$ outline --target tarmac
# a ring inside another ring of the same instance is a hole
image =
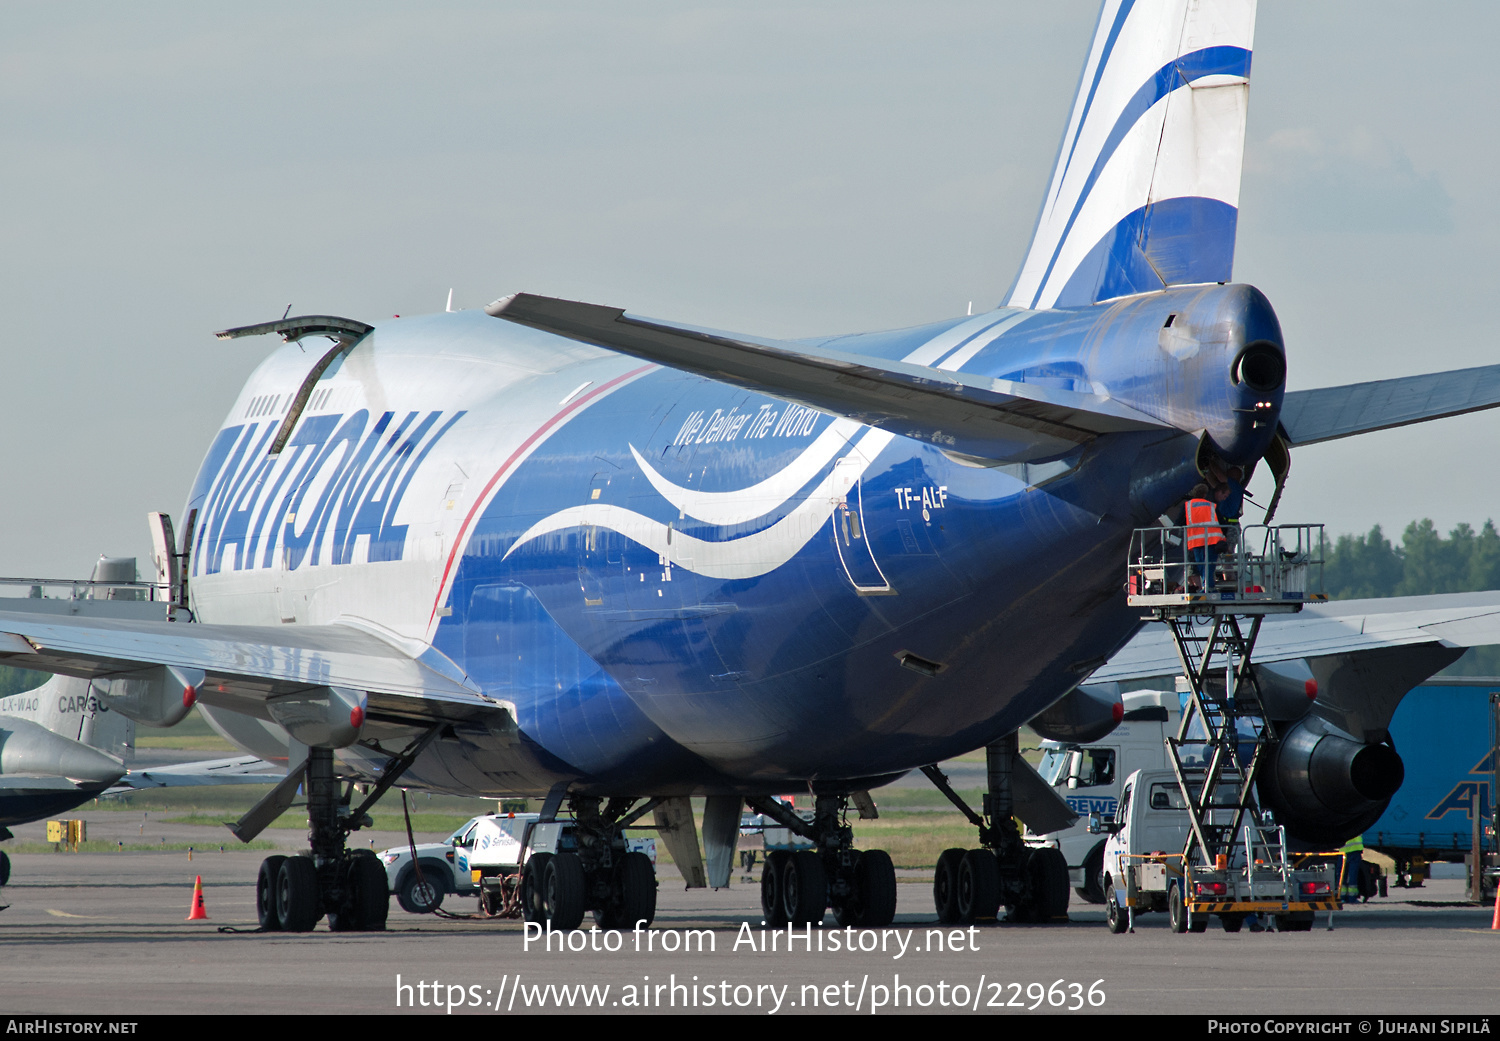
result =
[[[408,915],[392,903],[388,930],[381,933],[256,934],[255,879],[262,853],[217,847],[217,836],[189,858],[186,852],[12,854],[12,878],[0,895],[0,1013],[106,1014],[197,1013],[451,1014],[683,1012],[702,1014],[1161,1013],[1295,1015],[1493,1014],[1499,1010],[1500,932],[1490,931],[1491,909],[1464,904],[1461,879],[1441,879],[1339,912],[1309,933],[1223,933],[1214,922],[1205,934],[1171,934],[1164,915],[1141,915],[1135,934],[1110,935],[1099,907],[1074,900],[1066,924],[939,927],[932,911],[930,873],[902,871],[896,924],[889,930],[820,929],[771,932],[760,927],[759,888],[737,871],[727,891],[684,890],[670,866],[661,871],[657,918],[649,932],[608,934],[590,930],[529,939],[519,921]],[[202,877],[209,921],[186,922],[195,876]],[[212,829],[150,824],[144,829],[169,842],[188,841],[177,828],[213,837]],[[475,913],[475,900],[449,896],[444,911]],[[133,814],[107,813],[126,834],[141,824]],[[106,838],[102,822],[90,824],[90,839]],[[299,832],[269,833],[300,846]],[[377,847],[396,844],[396,836],[374,836]]]

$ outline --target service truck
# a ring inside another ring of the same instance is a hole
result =
[[[1051,846],[1060,849],[1069,867],[1070,882],[1080,897],[1092,903],[1103,903],[1100,875],[1103,865],[1105,838],[1087,831],[1090,813],[1112,818],[1116,812],[1123,779],[1136,770],[1165,767],[1164,738],[1175,734],[1179,723],[1179,696],[1176,692],[1143,690],[1123,695],[1123,721],[1105,737],[1086,744],[1067,744],[1050,740],[1041,741],[1042,759],[1038,771],[1079,816],[1079,822],[1069,829],[1040,836],[1026,830],[1026,843],[1034,847]]]
[[[1477,814],[1482,847],[1493,861],[1496,776],[1496,705],[1490,695],[1500,696],[1500,678],[1434,678],[1405,694],[1389,726],[1392,742],[1404,759],[1405,779],[1382,816],[1364,834],[1364,846],[1395,861],[1395,886],[1421,886],[1431,861],[1470,862]],[[1088,831],[1088,815],[1115,816],[1123,779],[1134,770],[1167,768],[1164,738],[1178,727],[1180,694],[1162,691],[1138,691],[1124,695],[1125,714],[1121,725],[1101,739],[1079,745],[1043,740],[1040,773],[1081,817],[1073,828],[1042,835],[1026,833],[1028,845],[1059,847],[1069,865],[1071,880],[1080,896],[1094,903],[1104,901],[1101,880],[1105,839]],[[1363,898],[1386,894],[1386,881],[1378,866],[1365,859],[1355,880]],[[1486,901],[1493,899],[1493,881],[1489,881]]]
[[[1240,841],[1214,863],[1203,863],[1198,855],[1183,855],[1190,829],[1189,815],[1173,770],[1137,770],[1124,781],[1116,816],[1093,815],[1090,826],[1098,833],[1107,833],[1102,878],[1109,931],[1120,934],[1132,926],[1135,914],[1166,911],[1173,932],[1204,932],[1211,917],[1217,917],[1226,932],[1238,932],[1252,913],[1280,931],[1310,931],[1317,911],[1336,911],[1342,857],[1290,854],[1284,831],[1269,815],[1246,814]]]
[[[379,856],[387,871],[389,887],[403,909],[412,913],[429,913],[438,909],[445,894],[478,895],[482,912],[493,917],[518,914],[522,873],[532,854],[553,854],[577,850],[570,817],[543,823],[539,813],[496,813],[474,817],[441,842],[415,845],[416,861],[412,860],[410,844],[382,851]],[[627,851],[644,853],[653,865],[657,862],[656,838],[632,836],[626,838]]]

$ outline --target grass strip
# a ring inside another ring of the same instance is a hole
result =
[[[272,850],[277,848],[275,844],[262,840],[257,840],[247,844],[236,841],[222,843],[190,842],[157,843],[131,842],[120,844],[104,840],[88,840],[81,844],[76,850],[56,844],[32,841],[11,843],[2,848],[8,854],[66,853],[74,852],[91,853],[130,852],[186,852],[190,850],[199,855],[209,855],[214,853],[244,850]]]

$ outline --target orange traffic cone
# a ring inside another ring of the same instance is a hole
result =
[[[1496,901],[1492,919],[1492,930],[1500,930],[1500,889],[1497,889]]]
[[[195,876],[195,884],[190,914],[186,920],[190,921],[199,920],[208,920],[204,901],[201,876]]]

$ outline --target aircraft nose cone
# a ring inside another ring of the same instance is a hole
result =
[[[73,781],[92,784],[110,784],[125,774],[126,768],[120,760],[97,749],[57,734],[31,721],[9,719],[0,724],[0,775],[46,776],[66,778]]]

